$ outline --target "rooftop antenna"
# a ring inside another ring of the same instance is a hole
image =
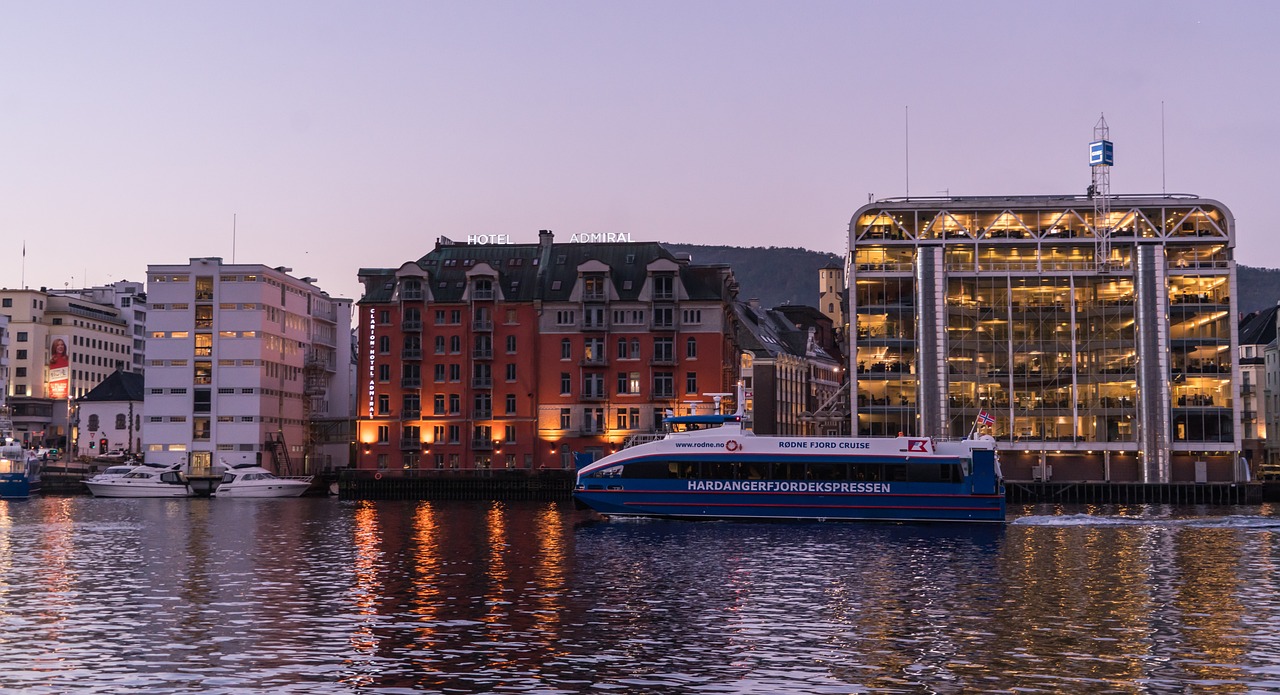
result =
[[[909,105],[904,107],[904,150],[906,197],[909,201],[910,196],[909,177]]]
[[[1111,232],[1110,223],[1110,168],[1114,163],[1113,143],[1109,139],[1109,128],[1105,120],[1105,115],[1101,115],[1093,130],[1093,139],[1089,148],[1089,160],[1092,171],[1092,180],[1088,190],[1088,195],[1094,202],[1095,261],[1100,272],[1109,270],[1111,250],[1110,241]]]
[[[1167,195],[1166,174],[1165,143],[1165,115],[1164,102],[1162,99],[1161,106],[1161,148],[1162,170],[1162,195]]]

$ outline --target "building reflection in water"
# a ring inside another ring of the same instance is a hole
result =
[[[383,543],[376,502],[358,502],[353,517],[351,542],[355,552],[351,567],[353,580],[348,599],[354,613],[349,640],[353,654],[348,664],[351,670],[342,677],[341,682],[349,687],[365,687],[375,682],[376,667],[368,664],[368,660],[376,656],[381,643],[376,628],[380,620],[380,597],[383,590]]]
[[[311,692],[416,691],[482,693],[499,691],[664,693],[692,691],[750,693],[907,692],[1241,692],[1273,690],[1280,664],[1277,516],[1184,518],[1161,508],[1051,510],[1006,527],[945,525],[632,522],[593,523],[563,504],[298,500],[111,500],[51,498],[0,504],[0,621],[12,627],[0,691],[118,690],[244,692],[273,688]]]

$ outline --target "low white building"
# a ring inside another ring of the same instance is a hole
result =
[[[258,463],[283,474],[309,473],[346,466],[350,446],[345,434],[340,447],[320,437],[334,420],[349,421],[350,381],[349,362],[350,300],[332,298],[313,284],[315,279],[292,277],[290,268],[248,264],[224,264],[220,258],[195,258],[182,265],[150,265],[148,271],[148,322],[144,443],[148,462],[189,462],[193,473],[211,472],[212,466]]]
[[[78,441],[81,455],[96,456],[114,450],[138,453],[142,447],[142,417],[144,401],[144,377],[140,374],[118,370],[77,401],[78,417]]]

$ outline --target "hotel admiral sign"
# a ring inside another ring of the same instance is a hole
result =
[[[595,233],[575,233],[569,238],[569,243],[627,243],[634,242],[630,233],[612,233],[599,232]],[[509,234],[469,234],[467,238],[467,244],[514,244]]]

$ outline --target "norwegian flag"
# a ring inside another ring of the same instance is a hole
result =
[[[995,424],[995,418],[984,410],[978,414],[978,423],[982,426],[991,426]]]

